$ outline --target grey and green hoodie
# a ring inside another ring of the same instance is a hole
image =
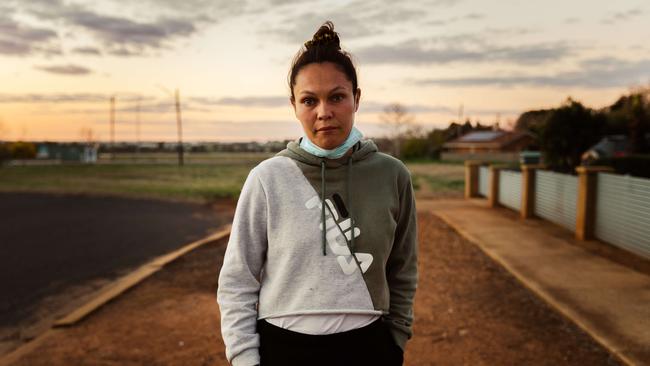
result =
[[[246,179],[236,208],[232,229],[219,279],[217,298],[221,313],[221,329],[228,359],[234,366],[259,364],[259,337],[256,331],[256,320],[280,316],[312,314],[368,314],[383,315],[397,344],[402,348],[412,333],[413,303],[417,280],[417,239],[415,202],[409,171],[400,160],[379,152],[372,140],[362,140],[354,146],[352,154],[336,160],[319,158],[301,149],[298,140],[288,143],[287,148],[253,168]]]

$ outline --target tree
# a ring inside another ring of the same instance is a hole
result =
[[[605,119],[603,114],[594,111],[578,102],[568,98],[564,105],[551,111],[541,129],[540,142],[544,160],[547,164],[558,171],[571,172],[580,162],[580,158],[582,153],[599,141],[605,126]]]
[[[516,131],[527,132],[533,135],[537,143],[539,141],[544,125],[553,111],[553,109],[544,109],[540,110],[534,110],[525,112],[520,115],[515,123],[514,130]]]
[[[414,117],[409,114],[406,108],[399,103],[393,103],[384,108],[384,111],[380,118],[389,130],[389,137],[393,142],[393,155],[400,158],[401,154],[402,143],[407,134],[418,134],[418,126],[414,124]]]
[[[639,93],[633,96],[632,105],[632,117],[629,126],[629,141],[628,152],[633,154],[638,153],[646,153],[650,150],[646,139],[646,135],[650,130],[650,107],[649,98],[645,95]]]
[[[629,142],[627,152],[631,154],[639,154],[648,153],[650,150],[646,136],[650,131],[650,87],[636,88],[628,95],[623,96],[615,103],[606,110],[607,116],[607,132],[610,134],[626,134]]]

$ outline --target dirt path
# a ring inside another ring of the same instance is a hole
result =
[[[479,249],[463,239],[436,217],[427,213],[419,213],[420,253],[420,282],[416,299],[414,338],[408,343],[405,365],[619,365],[617,361],[574,325],[556,313],[526,290],[510,275],[484,255]],[[225,242],[201,248],[178,260],[88,318],[79,325],[58,332],[12,366],[67,365],[75,364],[94,365],[227,365],[219,330],[219,316],[216,300],[217,275],[223,258]]]

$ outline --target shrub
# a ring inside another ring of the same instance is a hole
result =
[[[9,160],[11,157],[11,151],[8,143],[0,143],[0,164],[7,160]]]
[[[36,148],[35,144],[27,142],[23,142],[19,141],[20,142],[15,142],[10,144],[11,157],[15,159],[34,159],[36,156]]]

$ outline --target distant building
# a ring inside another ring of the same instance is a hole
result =
[[[498,161],[518,161],[520,156],[520,152],[531,149],[536,149],[534,137],[530,134],[525,132],[515,131],[494,130],[492,131],[473,131],[448,142],[443,145],[442,160],[475,160]]]
[[[43,160],[57,160],[63,162],[70,162],[93,163],[97,162],[97,157],[98,145],[91,144],[93,145],[76,143],[61,143],[45,142],[43,143],[36,143],[37,154],[36,155],[36,159]]]

